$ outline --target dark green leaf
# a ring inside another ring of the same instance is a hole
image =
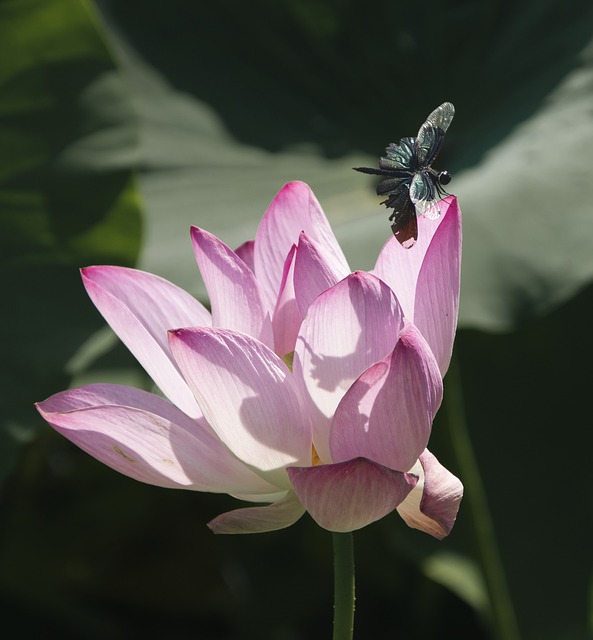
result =
[[[277,3],[261,0],[244,5],[226,0],[210,6],[179,0],[164,5],[156,0],[146,0],[147,12],[140,17],[130,4],[102,0],[101,5],[116,36],[144,126],[142,187],[146,198],[149,223],[143,266],[197,292],[195,267],[183,235],[189,224],[203,225],[233,246],[252,236],[266,205],[286,180],[301,179],[310,183],[335,226],[354,268],[368,268],[390,232],[386,211],[372,191],[372,178],[351,174],[351,166],[372,165],[388,142],[414,134],[431,110],[446,99],[455,103],[457,113],[436,166],[453,171],[451,190],[460,198],[465,224],[461,325],[500,330],[512,328],[566,300],[593,278],[593,255],[588,244],[593,232],[588,193],[593,130],[593,53],[589,26],[593,20],[593,5],[574,0],[559,5],[557,0],[501,1],[424,2],[421,6],[384,0],[366,5],[344,2],[322,4],[290,0]]]
[[[140,214],[133,169],[136,154],[137,124],[126,88],[101,35],[98,22],[86,2],[75,0],[1,1],[0,7],[0,206],[2,229],[0,236],[0,288],[5,298],[0,326],[3,360],[0,388],[1,420],[13,430],[26,428],[37,422],[32,403],[69,384],[66,364],[82,343],[103,323],[86,298],[77,269],[91,263],[134,264],[139,248]]]

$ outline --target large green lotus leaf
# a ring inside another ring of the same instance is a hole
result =
[[[134,264],[139,249],[140,231],[140,210],[133,168],[137,145],[137,123],[124,82],[101,35],[94,11],[80,0],[17,0],[0,2],[0,210],[2,229],[0,236],[0,285],[5,301],[0,322],[3,364],[0,385],[2,422],[8,427],[2,449],[6,464],[13,453],[14,437],[26,441],[28,425],[39,423],[32,403],[68,384],[69,374],[65,366],[83,342],[103,323],[85,295],[77,268],[93,263]]]
[[[351,173],[353,165],[374,165],[387,143],[415,133],[427,114],[443,100],[452,100],[458,109],[437,165],[445,166],[455,174],[450,189],[460,198],[465,222],[461,325],[498,330],[509,329],[569,298],[593,276],[593,225],[588,188],[593,131],[593,71],[590,39],[593,5],[572,0],[559,5],[557,1],[424,3],[419,8],[384,0],[366,8],[345,3],[320,6],[300,1],[237,3],[224,2],[208,7],[181,0],[165,5],[149,0],[141,17],[129,5],[104,0],[100,4],[118,44],[143,124],[142,185],[148,212],[147,244],[141,265],[201,294],[187,239],[179,241],[190,223],[205,227],[233,246],[252,236],[265,207],[284,182],[298,178],[310,183],[335,227],[354,268],[368,268],[389,234],[388,213],[373,192],[373,178]]]
[[[456,186],[464,212],[464,258],[461,321],[463,325],[492,329],[508,329],[533,316],[542,314],[571,296],[590,281],[593,275],[593,210],[590,193],[593,140],[593,39],[579,59],[582,65],[569,73],[538,107],[537,111],[494,146],[475,165],[460,173]],[[501,113],[513,106],[505,102]]]

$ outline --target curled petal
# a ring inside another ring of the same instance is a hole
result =
[[[395,509],[406,497],[416,484],[417,478],[413,475],[392,470],[364,458],[357,458],[344,462],[311,467],[292,467],[288,469],[290,480],[299,499],[316,522],[322,527],[331,531],[344,532],[357,530],[383,517]]]
[[[260,533],[278,530],[292,525],[304,514],[305,510],[293,493],[289,492],[286,498],[267,506],[242,508],[219,515],[208,523],[208,527],[216,534],[235,534]]]
[[[365,371],[353,384],[343,398],[336,410],[330,433],[330,448],[332,459],[336,462],[350,459],[358,455],[371,459],[393,469],[403,470],[411,468],[427,445],[434,417],[442,400],[442,380],[435,360],[425,340],[413,325],[407,324],[391,354]]]
[[[300,313],[301,318],[304,318],[310,305],[320,294],[333,286],[348,275],[341,261],[337,260],[334,254],[308,237],[303,231],[300,235],[295,265],[294,278],[295,297]]]
[[[282,272],[286,257],[292,246],[297,244],[301,231],[324,247],[326,251],[333,255],[336,261],[342,264],[344,273],[351,271],[321,207],[310,188],[305,183],[296,181],[287,184],[279,191],[264,214],[256,235],[255,246],[255,272],[262,288],[268,310],[274,308],[280,287]]]
[[[331,460],[329,453],[329,426],[336,408],[347,390],[363,371],[384,357],[393,350],[403,326],[401,309],[392,291],[378,278],[363,272],[355,272],[321,295],[313,302],[301,327],[295,350],[294,369],[295,377],[302,383],[310,401],[310,409],[314,420],[313,424],[315,445],[322,460],[326,462]]]
[[[81,273],[84,285],[92,301],[119,337],[138,360],[165,395],[187,414],[198,418],[201,414],[191,393],[172,358],[167,340],[167,330],[181,326],[210,326],[211,318],[207,310],[188,293],[160,277],[138,270],[112,266],[98,266],[82,269]]]
[[[311,464],[311,442],[310,425],[292,375],[276,354],[260,342],[245,334],[214,328],[178,329],[170,333],[171,349],[208,422],[219,437],[233,453],[280,489],[290,488],[284,467],[291,464]]]
[[[438,539],[442,539],[449,534],[454,524],[463,494],[463,486],[460,480],[441,465],[433,454],[425,450],[417,463],[412,469],[412,473],[419,475],[418,483],[407,499],[398,506],[397,510],[408,526],[418,529],[427,533]]]
[[[264,310],[258,286],[253,272],[241,258],[215,236],[197,227],[192,227],[191,232],[195,255],[212,307],[212,324],[246,333],[256,338],[268,346],[273,347],[272,328],[270,318]]]
[[[106,384],[95,384],[57,394],[36,405],[42,416],[59,432],[93,457],[121,473],[137,480],[162,487],[181,488],[213,492],[241,492],[265,494],[276,489],[253,472],[228,451],[203,420],[199,422],[190,418],[166,400],[152,394],[129,387]]]

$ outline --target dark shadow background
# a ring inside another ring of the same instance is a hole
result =
[[[86,378],[151,386],[122,345],[96,348],[82,365],[72,367],[72,356],[103,323],[80,287],[76,268],[93,263],[134,264],[141,244],[141,209],[135,177],[171,169],[143,157],[136,143],[143,130],[113,60],[115,38],[125,42],[176,91],[213,109],[235,141],[277,154],[299,145],[313,145],[328,160],[356,152],[380,153],[395,129],[414,133],[424,115],[445,100],[453,101],[459,113],[438,161],[455,172],[478,166],[493,148],[527,120],[580,62],[580,55],[591,36],[591,7],[580,1],[451,0],[416,3],[295,0],[203,3],[187,0],[99,1],[103,23],[79,0],[0,0],[0,59],[0,145],[8,151],[0,163],[0,286],[9,300],[0,322],[2,366],[0,389],[3,428],[0,443],[0,612],[7,637],[224,639],[299,640],[330,637],[332,610],[331,537],[306,516],[289,530],[257,536],[215,537],[204,523],[238,503],[225,496],[168,491],[135,483],[98,464],[46,427],[32,409],[32,403]],[[586,286],[551,312],[540,316],[520,290],[513,293],[515,324],[502,334],[467,325],[458,332],[456,347],[469,429],[490,506],[512,601],[524,640],[580,640],[589,636],[593,493],[589,470],[592,444],[590,398],[593,309],[593,287]],[[356,638],[488,640],[495,637],[486,612],[465,591],[481,591],[471,509],[464,502],[453,534],[440,543],[406,527],[395,514],[355,535],[358,593]],[[467,560],[475,573],[460,570],[461,590],[430,577],[426,563],[441,553]],[[443,414],[438,417],[430,447],[442,462],[463,478]],[[213,157],[228,173],[229,193],[241,164]],[[97,143],[96,132],[110,133]]]

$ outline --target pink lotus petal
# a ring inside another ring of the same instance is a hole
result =
[[[335,260],[343,265],[344,274],[350,271],[342,251],[317,200],[307,184],[300,182],[290,182],[281,189],[272,201],[263,217],[258,229],[255,242],[255,273],[262,288],[265,301],[268,309],[274,308],[280,287],[282,273],[286,257],[292,246],[297,244],[301,231],[324,247],[326,251],[333,255]]]
[[[212,325],[244,332],[273,347],[273,340],[271,320],[264,310],[258,286],[253,272],[234,252],[215,236],[197,227],[191,227],[191,233],[195,256],[208,293],[212,308]]]
[[[239,500],[256,503],[274,503],[284,499],[291,491],[284,489],[283,490],[274,492],[269,494],[257,493],[238,493],[234,492],[229,495]]]
[[[416,484],[417,478],[412,475],[389,469],[364,458],[357,458],[346,462],[310,467],[292,467],[287,470],[297,496],[316,522],[322,527],[331,531],[340,532],[354,531],[380,519],[395,509],[406,497]]]
[[[441,465],[433,454],[427,450],[421,455],[418,463],[412,469],[412,473],[419,474],[419,481],[415,488],[397,510],[408,526],[418,529],[427,533],[438,539],[442,539],[450,533],[455,521],[463,493],[463,486],[459,479]]]
[[[387,242],[380,254],[373,272],[391,287],[401,304],[406,317],[418,327],[431,347],[444,376],[450,361],[458,314],[461,254],[461,216],[457,201],[454,197],[448,197],[438,204],[442,214],[438,219],[430,220],[421,215],[418,220],[419,231],[417,244],[410,250],[404,250],[394,238]]]
[[[304,409],[293,377],[283,362],[267,347],[250,336],[226,330],[209,328],[177,329],[169,334],[173,353],[207,420],[219,437],[235,455],[280,489],[289,488],[285,467],[291,464],[311,464],[311,438],[309,421]]]
[[[225,493],[239,491],[266,494],[277,489],[263,480],[232,455],[216,437],[205,422],[191,419],[169,402],[152,394],[129,387],[106,384],[95,384],[57,394],[36,405],[42,416],[59,432],[79,447],[100,461],[123,474],[140,481],[159,486]]]
[[[296,498],[293,492],[289,492],[288,497],[271,505],[259,507],[252,507],[234,510],[220,515],[208,523],[208,527],[216,534],[235,534],[258,533],[273,531],[285,528],[293,524],[305,513],[305,509]]]
[[[434,235],[419,273],[418,278],[414,311],[414,323],[425,337],[436,358],[443,376],[445,375],[450,363],[457,324],[459,303],[461,264],[461,215],[456,199],[452,199],[449,207],[442,217],[442,221]]]
[[[405,316],[413,322],[413,317],[418,276],[428,248],[436,231],[444,219],[449,207],[450,201],[446,199],[439,202],[440,216],[431,220],[422,216],[418,216],[418,239],[412,249],[404,249],[394,237],[390,238],[380,252],[373,272],[390,286],[395,293],[404,311]]]
[[[435,360],[425,340],[413,325],[407,324],[391,354],[365,371],[351,386],[336,409],[330,433],[330,448],[332,459],[336,462],[344,461],[357,456],[363,456],[395,470],[407,470],[414,464],[427,445],[434,417],[442,400],[442,380]]]
[[[294,351],[296,341],[302,318],[297,306],[294,289],[294,267],[296,256],[296,246],[293,245],[288,255],[284,266],[279,295],[273,315],[274,343],[276,354],[283,356]]]
[[[235,254],[242,259],[245,264],[250,268],[253,273],[254,269],[254,250],[255,244],[253,240],[249,240],[240,245],[235,251]]]
[[[93,302],[118,336],[138,360],[165,395],[187,414],[197,418],[201,413],[191,393],[172,358],[167,339],[167,330],[181,326],[211,325],[211,316],[199,302],[186,292],[160,277],[138,270],[112,266],[98,266],[81,269],[84,286]]]
[[[294,282],[295,296],[301,318],[304,318],[310,305],[320,294],[333,286],[349,274],[345,269],[341,261],[337,260],[334,255],[302,232],[299,239],[294,274]]]
[[[396,298],[388,286],[372,275],[362,272],[355,272],[321,295],[313,302],[305,319],[302,324],[296,346],[293,368],[295,376],[301,381],[311,402],[310,409],[313,416],[313,429],[315,446],[322,461],[331,462],[328,443],[330,423],[336,408],[347,390],[362,372],[392,351],[403,327],[402,313]]]

